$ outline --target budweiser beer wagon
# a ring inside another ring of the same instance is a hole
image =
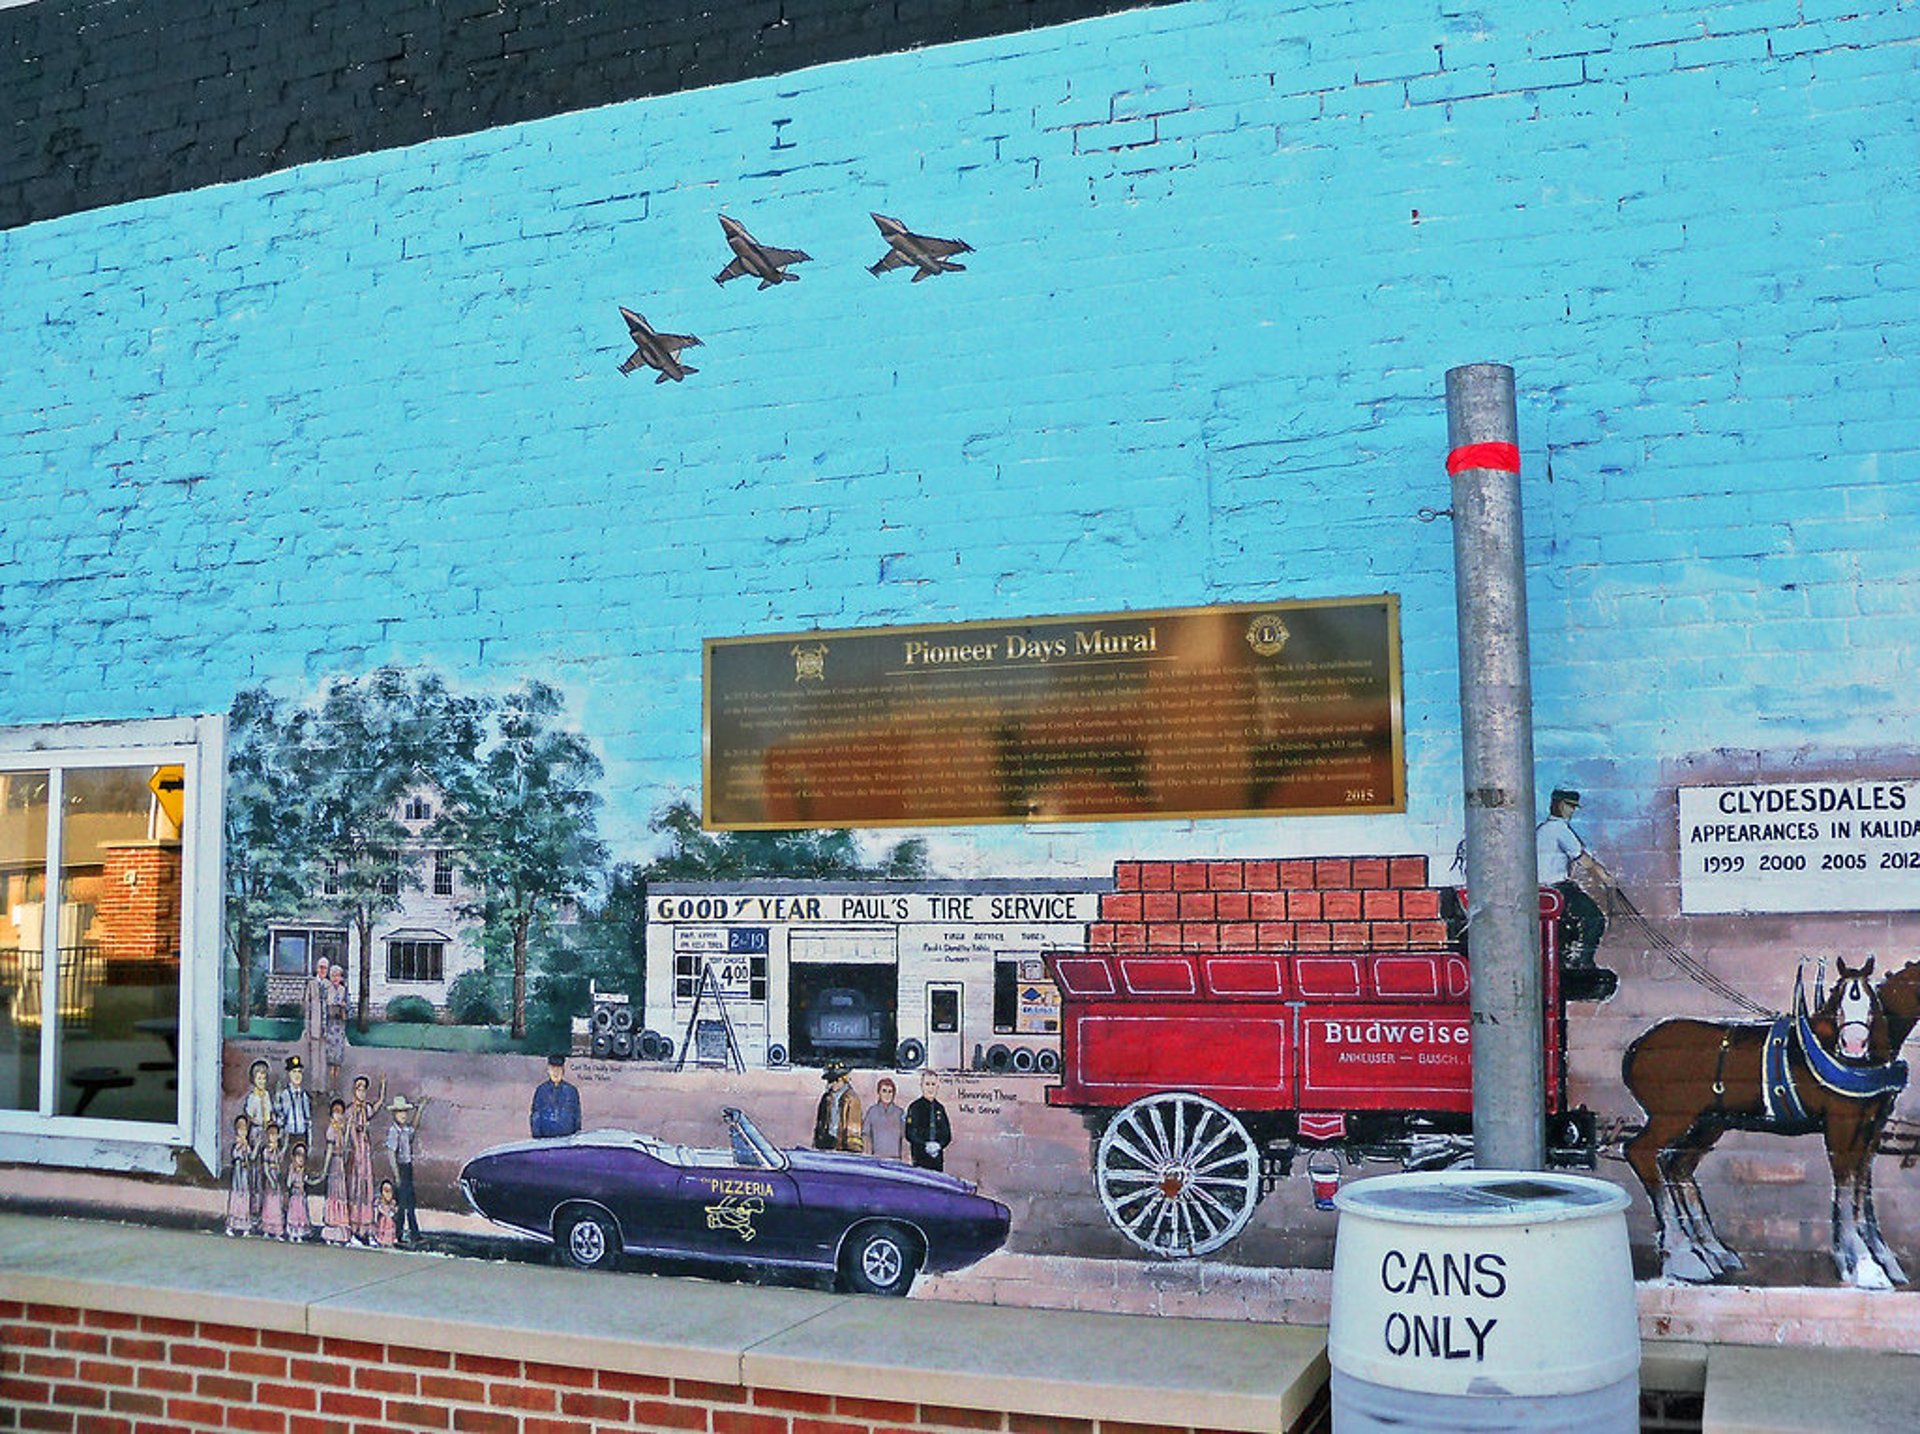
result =
[[[1144,1250],[1169,1258],[1205,1256],[1239,1235],[1259,1201],[1305,1149],[1432,1169],[1470,1155],[1472,1099],[1468,962],[1459,950],[1251,951],[1132,949],[1051,953],[1046,960],[1061,994],[1062,1080],[1045,1092],[1048,1103],[1103,1117],[1093,1155],[1098,1194],[1116,1229]],[[1566,1014],[1555,928],[1563,902],[1557,891],[1541,890],[1548,1141],[1558,1163],[1594,1165],[1594,1126],[1589,1113],[1566,1105]]]

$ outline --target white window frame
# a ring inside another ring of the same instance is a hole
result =
[[[218,1169],[216,1150],[221,1067],[222,897],[226,716],[210,716],[0,727],[0,771],[173,764],[183,766],[186,785],[182,830],[181,958],[176,1121],[173,1125],[0,1110],[0,1161],[173,1174],[181,1154],[190,1150],[209,1171]],[[48,1019],[42,1023],[41,1107],[57,1106],[58,1045],[57,982],[44,982]],[[49,864],[57,871],[61,867],[59,805],[50,802]],[[42,945],[57,936],[58,901],[48,899]]]

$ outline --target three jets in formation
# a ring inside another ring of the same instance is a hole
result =
[[[951,261],[952,255],[972,252],[971,246],[961,241],[911,233],[900,220],[875,213],[871,216],[888,245],[888,253],[868,268],[876,277],[894,269],[914,267],[913,283],[939,273],[964,272],[965,266]],[[797,281],[800,276],[787,271],[792,265],[811,260],[805,252],[760,244],[737,220],[721,215],[720,223],[735,257],[713,278],[719,286],[739,277],[756,277],[762,290],[783,282]],[[621,311],[636,347],[632,355],[619,367],[624,375],[646,366],[658,371],[655,382],[678,381],[699,370],[681,363],[677,357],[682,348],[702,345],[696,336],[658,333],[642,316],[622,306]]]

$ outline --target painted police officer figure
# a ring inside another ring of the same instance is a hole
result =
[[[565,1079],[566,1055],[557,1053],[548,1058],[547,1078],[533,1093],[530,1111],[530,1129],[532,1137],[541,1139],[566,1137],[577,1134],[581,1127],[581,1107],[577,1088]]]
[[[937,1171],[944,1169],[944,1156],[952,1141],[952,1132],[947,1110],[938,1098],[939,1079],[933,1072],[926,1072],[921,1077],[920,1096],[906,1108],[905,1126],[909,1157],[914,1166]]]
[[[284,1082],[274,1098],[274,1116],[290,1148],[295,1142],[308,1142],[313,1130],[313,1098],[305,1083],[305,1064],[299,1055],[286,1058]]]

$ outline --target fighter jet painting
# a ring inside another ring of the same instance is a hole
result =
[[[701,340],[695,336],[658,333],[637,313],[621,306],[620,312],[626,321],[636,347],[634,353],[619,366],[622,374],[629,374],[644,366],[658,370],[656,385],[671,379],[678,382],[699,370],[680,363],[677,356],[682,347],[701,346]]]
[[[909,232],[900,220],[875,213],[872,217],[889,246],[889,252],[869,268],[876,277],[890,270],[912,265],[916,270],[912,281],[917,283],[932,275],[947,272],[964,272],[965,265],[948,262],[948,255],[973,252],[972,247],[963,241],[930,237]]]
[[[761,280],[757,288],[763,290],[783,282],[797,281],[801,276],[786,272],[788,266],[811,259],[804,251],[783,249],[762,245],[755,240],[741,223],[723,214],[719,220],[735,258],[715,276],[716,284],[722,285],[735,278],[751,275]]]

